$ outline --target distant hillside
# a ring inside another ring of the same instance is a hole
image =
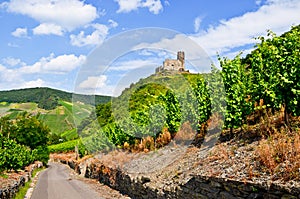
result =
[[[73,97],[73,93],[63,91],[55,89],[42,87],[37,87],[39,88],[30,88],[14,90],[6,91],[0,91],[0,102],[16,103],[20,103],[31,102],[37,103],[40,108],[48,109],[52,109],[56,107],[58,104],[58,100],[64,100],[62,101],[72,102]],[[88,104],[96,104],[105,103],[111,100],[111,96],[90,95],[74,94],[75,97],[76,95],[76,101],[79,101]]]

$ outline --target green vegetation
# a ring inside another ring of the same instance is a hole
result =
[[[16,124],[6,125],[1,126],[3,144],[0,153],[9,149],[13,154],[17,150],[21,150],[25,155],[16,156],[16,160],[2,154],[1,158],[8,158],[9,162],[31,162],[33,156],[46,161],[47,151],[42,150],[40,141],[48,144],[49,152],[61,152],[74,151],[76,145],[82,155],[87,151],[91,153],[116,147],[134,150],[138,148],[153,150],[156,146],[160,147],[167,143],[180,132],[184,132],[183,127],[203,136],[212,117],[224,120],[223,129],[232,134],[238,128],[251,124],[257,124],[262,119],[260,113],[273,114],[280,110],[284,113],[284,123],[277,128],[287,126],[291,133],[300,126],[290,126],[290,117],[300,116],[300,67],[300,26],[296,26],[280,37],[269,31],[268,38],[260,37],[255,49],[243,59],[240,54],[232,59],[219,57],[221,71],[212,65],[212,72],[207,74],[174,73],[165,71],[145,78],[125,89],[118,98],[102,98],[101,104],[97,104],[95,111],[88,103],[92,104],[90,96],[77,95],[72,103],[70,93],[52,92],[52,89],[33,89],[36,95],[45,96],[41,99],[26,97],[27,89],[19,91],[24,95],[23,103],[30,99],[36,103],[13,104],[14,100],[8,100],[7,96],[12,99],[17,100],[16,94],[6,93],[0,105],[0,113],[11,113],[6,117],[1,118],[1,124],[13,119]],[[35,116],[27,116],[18,113],[25,110],[36,110],[36,106],[51,110],[38,109],[43,111]],[[13,163],[19,168],[26,163]],[[4,165],[5,169],[16,169],[9,165]],[[42,136],[40,132],[46,132],[47,136]],[[294,143],[291,139],[290,144],[292,149]],[[35,135],[31,143],[27,141]],[[266,143],[276,147],[276,143]],[[39,122],[44,120],[45,126]],[[62,138],[66,142],[60,143]],[[34,131],[30,128],[34,125]],[[161,144],[154,145],[153,142]],[[1,164],[5,164],[3,159]]]
[[[299,53],[300,45],[300,27],[296,26],[281,36],[277,36],[270,32],[267,39],[260,37],[260,41],[255,50],[244,58],[239,55],[232,59],[218,57],[222,70],[212,67],[212,72],[208,74],[192,74],[186,73],[178,74],[166,72],[162,74],[156,74],[144,79],[124,90],[120,96],[105,104],[98,105],[95,112],[80,124],[80,134],[85,136],[92,135],[96,128],[98,136],[107,138],[110,143],[118,147],[122,147],[126,144],[133,145],[149,136],[155,138],[159,137],[165,128],[173,137],[183,124],[188,122],[192,129],[198,132],[205,129],[206,123],[213,114],[220,119],[224,118],[224,129],[230,129],[231,134],[235,128],[241,127],[249,122],[248,118],[259,108],[258,104],[263,104],[265,108],[271,108],[273,112],[284,108],[285,122],[289,126],[289,115],[299,115],[300,105],[299,101],[300,97],[300,73],[299,69],[300,57]],[[89,123],[88,120],[95,120],[96,116],[98,123],[93,122]],[[260,121],[250,121],[255,124]]]
[[[4,170],[12,170],[10,169],[16,170],[21,169],[33,162],[34,158],[35,160],[33,153],[30,149],[30,148],[23,145],[18,144],[16,141],[9,139],[1,134],[0,135],[0,172]]]
[[[174,136],[183,123],[189,122],[195,132],[200,130],[202,124],[206,122],[211,113],[210,97],[205,79],[201,74],[173,74],[153,75],[147,78],[141,79],[137,84],[132,84],[130,88],[123,91],[122,95],[105,104],[99,104],[96,108],[95,112],[83,121],[79,127],[78,132],[83,138],[83,142],[89,151],[105,150],[108,148],[119,147],[123,147],[128,144],[132,149],[138,143],[150,136],[151,137],[161,139],[160,135],[166,130]],[[92,119],[94,121],[89,123]]]
[[[300,60],[300,26],[296,26],[286,33],[281,36],[277,36],[269,30],[268,39],[261,37],[259,38],[261,42],[254,51],[243,59],[237,56],[232,60],[225,58],[220,60],[222,70],[223,80],[225,85],[227,106],[225,124],[226,128],[233,128],[238,127],[246,122],[246,117],[255,111],[255,105],[263,103],[267,108],[271,108],[273,112],[282,108],[284,109],[285,124],[289,125],[288,115],[293,115],[295,116],[300,114],[300,105],[299,101],[300,97],[300,70],[299,66]]]
[[[110,101],[111,97],[107,96],[103,96],[95,95],[97,96],[87,95],[74,94],[67,92],[58,90],[50,88],[25,88],[27,89],[22,89],[6,91],[0,91],[0,102],[11,103],[19,103],[32,102],[37,103],[39,108],[50,110],[56,108],[60,100],[71,102],[74,100],[93,105],[95,104],[104,103]]]
[[[30,187],[31,181],[30,179],[28,182],[26,182],[24,186],[19,189],[19,190],[14,197],[14,199],[24,199],[27,192]],[[45,168],[38,168],[34,170],[33,171],[31,177],[32,178],[34,178],[36,176],[37,172],[39,172],[43,170]]]
[[[77,140],[73,140],[57,144],[48,146],[48,149],[50,153],[59,152],[66,152],[73,151],[75,150],[75,146],[77,146],[80,154],[83,155],[85,154],[85,148],[81,140],[82,139],[75,139]]]
[[[91,105],[80,103],[74,102],[74,103],[59,100],[58,105],[55,109],[51,110],[46,110],[38,108],[36,103],[31,102],[23,103],[6,103],[2,102],[3,106],[4,107],[0,107],[0,114],[14,120],[21,114],[25,111],[31,114],[36,115],[37,113],[39,119],[47,126],[48,126],[50,130],[49,139],[49,144],[53,144],[57,143],[60,139],[67,140],[77,139],[78,137],[76,126],[81,123],[81,120],[85,119],[91,112],[93,108]]]
[[[43,162],[43,163],[47,163],[49,158],[49,153],[46,145],[48,141],[48,136],[49,130],[39,119],[38,121],[38,116],[33,116],[29,114],[25,112],[19,115],[15,120],[11,120],[7,117],[0,118],[0,171],[7,170],[16,170],[21,169],[33,162],[35,160],[39,160]]]

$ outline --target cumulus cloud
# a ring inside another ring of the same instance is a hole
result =
[[[13,36],[21,38],[24,37],[22,38],[27,38],[28,37],[27,28],[18,28],[13,32],[11,33]]]
[[[87,79],[83,81],[79,84],[79,88],[84,89],[93,89],[100,88],[106,85],[107,76],[103,75],[99,75],[101,76],[91,76],[87,78]]]
[[[22,73],[23,74],[42,73],[46,73],[63,74],[71,71],[78,67],[85,61],[86,57],[86,56],[83,55],[77,56],[73,54],[66,55],[62,55],[55,57],[56,56],[52,53],[49,57],[44,57],[40,58],[40,60],[35,63],[31,65],[26,65],[20,68],[19,68],[18,72]]]
[[[83,47],[81,46],[94,45],[98,45],[102,43],[108,34],[109,32],[109,27],[105,25],[101,24],[93,24],[87,27],[91,27],[95,30],[92,33],[88,34],[87,35],[84,31],[80,31],[80,33],[76,35],[74,34],[70,35],[71,43],[74,46]]]
[[[13,67],[19,65],[24,65],[26,64],[19,59],[11,57],[7,57],[2,59],[3,64]]]
[[[87,56],[82,55],[78,56],[78,57],[73,54],[65,55],[61,55],[56,57],[55,58],[53,54],[51,54],[50,58],[45,58],[47,59],[40,61],[43,63],[42,66],[42,70],[44,70],[50,72],[69,72],[80,66],[85,61],[86,57]]]
[[[41,87],[45,86],[46,82],[39,78],[36,80],[28,81],[23,84],[22,87],[23,88],[30,88]]]
[[[68,54],[56,56],[52,52],[49,56],[40,58],[39,60],[32,64],[28,64],[24,62],[20,59],[9,57],[2,59],[0,65],[0,87],[3,89],[22,88],[42,86],[55,86],[64,84],[66,88],[67,86],[72,84],[71,76],[73,75],[73,71],[79,67],[86,60],[86,56],[82,55],[77,56],[73,54]]]
[[[11,12],[28,16],[38,21],[43,24],[44,29],[43,34],[46,34],[48,29],[48,34],[53,34],[52,30],[46,27],[47,23],[49,28],[49,24],[55,24],[56,29],[55,33],[57,33],[58,26],[62,29],[67,31],[71,31],[76,28],[84,26],[88,24],[94,20],[98,17],[97,10],[93,5],[87,4],[83,1],[77,0],[11,0],[0,5],[6,8],[8,12]],[[42,27],[37,28],[38,29]]]
[[[115,0],[119,5],[119,10],[118,8],[117,13],[127,13],[138,9],[139,8],[148,8],[149,11],[154,14],[157,14],[163,10],[163,8],[162,4],[160,0],[144,0],[146,1],[140,0]]]
[[[256,42],[254,38],[265,34],[268,29],[280,34],[290,29],[292,25],[296,25],[300,23],[300,17],[299,13],[300,7],[300,0],[288,0],[284,1],[280,0],[268,0],[265,5],[262,5],[257,11],[245,13],[244,15],[225,20],[220,21],[219,25],[212,26],[206,30],[199,33],[199,34],[189,36],[194,40],[206,50],[210,55],[214,55],[218,52],[219,53],[227,53],[231,51],[235,48],[241,47],[252,44]]]
[[[45,34],[45,35],[52,34],[60,36],[64,35],[63,34],[63,30],[61,26],[51,23],[43,23],[33,29],[33,33],[36,35],[40,35]]]

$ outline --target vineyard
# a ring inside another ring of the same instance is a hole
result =
[[[212,72],[207,74],[191,74],[187,73],[175,74],[170,74],[166,71],[141,80],[137,83],[124,90],[120,96],[105,104],[98,105],[95,113],[97,120],[91,116],[88,120],[94,120],[90,123],[86,121],[84,125],[80,126],[79,134],[83,137],[100,137],[97,149],[103,149],[108,147],[135,148],[138,143],[142,143],[146,139],[155,141],[163,132],[168,132],[173,138],[181,127],[188,124],[195,133],[205,134],[210,118],[215,117],[223,121],[221,128],[225,130],[229,129],[231,133],[236,129],[251,124],[260,123],[259,113],[269,113],[273,114],[278,111],[282,111],[284,116],[284,126],[288,126],[292,130],[298,127],[290,124],[289,117],[300,115],[300,67],[300,26],[296,26],[281,36],[277,36],[269,30],[267,37],[259,37],[257,46],[251,53],[242,58],[241,53],[232,59],[219,57],[221,71],[212,65]]]
[[[255,49],[249,54],[244,57],[239,53],[234,59],[219,57],[221,71],[214,65],[211,72],[206,74],[174,73],[163,71],[143,79],[124,90],[120,96],[99,104],[92,110],[91,106],[76,104],[67,101],[55,99],[55,109],[51,110],[53,114],[43,115],[39,114],[34,116],[17,110],[12,110],[13,115],[1,118],[0,125],[0,170],[20,169],[35,160],[48,161],[48,152],[61,152],[72,151],[77,146],[81,155],[118,148],[127,149],[131,151],[139,150],[148,151],[165,145],[172,139],[177,136],[190,141],[200,136],[200,141],[210,127],[232,133],[238,128],[243,129],[250,125],[259,124],[262,115],[268,115],[269,118],[280,110],[283,116],[282,123],[275,128],[285,127],[291,132],[297,131],[299,125],[292,122],[291,118],[300,115],[300,26],[296,26],[279,37],[269,30],[267,37],[259,37]],[[192,137],[177,134],[186,130],[193,133]],[[0,107],[7,112],[8,102],[1,102]],[[214,127],[209,126],[215,117],[218,120]],[[63,137],[70,141],[61,143],[57,140]],[[61,130],[61,122],[65,123],[65,129]],[[51,135],[48,125],[55,133]],[[76,122],[69,122],[72,118]],[[8,96],[13,94],[7,92]],[[45,120],[44,124],[40,119]],[[47,147],[50,144],[56,144]]]

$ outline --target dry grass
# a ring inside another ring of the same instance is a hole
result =
[[[214,147],[208,158],[209,158],[210,161],[215,161],[217,160],[226,161],[232,156],[234,156],[233,152],[228,147],[228,146],[224,144],[226,143],[221,143]]]
[[[176,134],[174,138],[175,141],[178,142],[190,141],[194,139],[196,134],[195,130],[193,130],[189,122],[184,122],[186,123],[183,123],[179,130]]]
[[[71,160],[76,161],[76,154],[73,152],[68,152],[64,153],[51,153],[50,156],[50,160],[57,161],[62,161],[60,160],[66,161]]]
[[[99,160],[100,160],[101,164],[105,165],[109,165],[109,167],[113,168],[120,167],[121,167],[126,163],[133,159],[134,154],[126,151],[119,150],[115,150],[105,154],[103,154]]]
[[[156,147],[162,147],[170,143],[171,139],[172,139],[171,134],[166,128],[164,128],[162,133],[160,134],[156,140]]]
[[[259,145],[256,150],[257,158],[263,167],[264,170],[273,175],[273,179],[281,178],[285,180],[300,180],[300,175],[299,171],[300,167],[300,130],[290,133],[287,128],[281,128],[280,131],[277,131],[267,139],[261,140]]]

